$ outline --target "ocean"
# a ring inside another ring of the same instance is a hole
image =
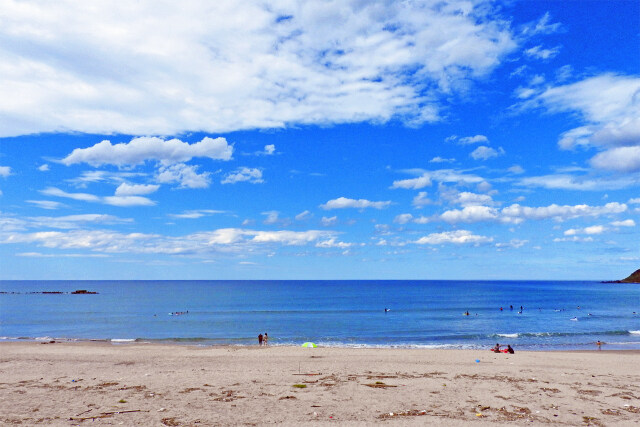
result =
[[[497,343],[511,345],[517,350],[568,350],[595,349],[597,340],[605,342],[603,349],[640,349],[640,285],[574,281],[199,281],[9,281],[0,281],[0,340],[109,340],[114,343],[145,342],[178,343],[194,345],[256,345],[258,334],[268,332],[270,345],[300,345],[309,340],[320,346],[356,347],[456,348],[489,348]],[[79,289],[97,292],[89,295],[70,294]],[[61,294],[42,294],[58,290]]]

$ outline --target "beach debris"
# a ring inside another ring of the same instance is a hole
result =
[[[374,388],[382,388],[397,387],[397,385],[390,385],[383,383],[385,382],[378,381],[374,383],[364,384],[363,385]]]
[[[292,387],[297,388],[305,388],[308,386],[305,384],[295,384],[293,385],[292,386]]]
[[[317,345],[315,343],[311,342],[306,342],[302,344],[302,347],[309,348],[317,348]]]
[[[394,412],[383,413],[376,418],[381,419],[385,419],[397,417],[407,417],[420,416],[424,416],[432,412],[429,410],[417,410],[413,409],[413,410]],[[430,414],[433,415],[441,415],[439,414]]]
[[[166,408],[162,407],[163,408],[160,408],[156,411],[158,412],[162,412],[166,411]]]
[[[480,360],[478,359],[475,360],[476,363],[480,363]]]
[[[103,418],[107,418],[111,417],[115,415],[140,412],[150,412],[145,410],[126,410],[122,411],[104,412],[92,416],[84,417],[70,417],[69,420],[74,421],[80,421],[80,422],[91,419],[92,420]]]

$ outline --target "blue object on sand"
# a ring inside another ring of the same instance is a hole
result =
[[[478,359],[475,360],[477,364],[478,363],[481,361]]]

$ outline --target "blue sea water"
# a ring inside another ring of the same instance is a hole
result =
[[[268,332],[271,345],[299,345],[307,340],[323,346],[458,348],[487,348],[497,342],[528,350],[594,349],[597,339],[606,342],[604,349],[640,349],[640,285],[591,282],[525,281],[0,281],[0,340],[68,339],[73,340],[110,340],[114,342],[175,342],[199,345],[255,345],[259,333]],[[69,293],[79,288],[99,293],[94,295],[74,295]],[[40,291],[62,291],[66,294],[41,294]]]

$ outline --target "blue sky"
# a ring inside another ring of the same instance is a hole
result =
[[[317,2],[190,2],[177,4],[150,2],[3,2],[0,15],[0,279],[618,279],[640,267],[640,4],[636,1],[461,1],[369,2],[340,0]]]

